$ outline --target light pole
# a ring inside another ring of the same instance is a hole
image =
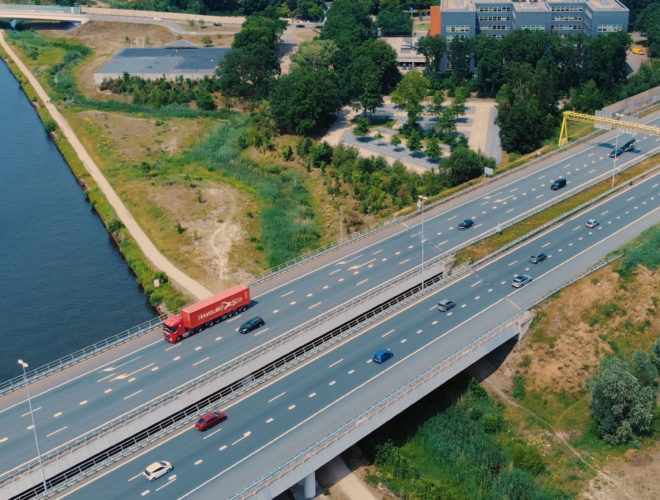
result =
[[[615,144],[614,157],[613,163],[612,180],[612,189],[614,186],[615,177],[616,169],[616,164],[618,156],[618,141],[620,134],[620,129],[618,129],[617,132]],[[624,117],[625,115],[617,113],[613,113],[617,118]]]
[[[26,387],[30,414],[32,422],[32,426],[34,433],[35,442],[38,455],[38,458],[41,470],[43,483],[44,487],[44,494],[47,490],[47,486],[44,468],[40,451],[38,443],[37,434],[34,418],[31,402],[28,384],[27,385],[26,368],[30,365],[19,358],[18,362],[22,367],[24,376],[24,380]]]
[[[418,204],[417,202],[418,207],[421,211],[421,220],[422,218],[421,227],[421,290],[423,293],[424,287],[424,203],[428,198],[422,195],[418,195]]]

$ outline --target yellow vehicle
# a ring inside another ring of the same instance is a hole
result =
[[[643,55],[646,53],[644,48],[639,46],[636,46],[632,48],[632,51],[634,54]]]

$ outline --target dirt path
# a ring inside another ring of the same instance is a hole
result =
[[[83,146],[64,117],[51,102],[45,91],[33,74],[23,63],[7,43],[4,37],[4,31],[0,31],[0,44],[20,69],[33,87],[49,112],[81,160],[86,169],[93,178],[115,211],[118,217],[135,240],[143,253],[155,268],[167,274],[171,281],[196,300],[211,296],[212,292],[198,282],[188,276],[170,262],[154,245],[141,228],[105,178],[98,167]]]

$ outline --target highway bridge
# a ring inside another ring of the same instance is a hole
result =
[[[411,296],[388,316],[379,316],[351,328],[315,354],[297,357],[271,376],[252,377],[252,373],[421,282],[422,240],[426,263],[424,280],[440,273],[445,258],[465,246],[612,175],[613,160],[606,158],[614,142],[614,134],[604,134],[515,172],[500,177],[432,207],[424,212],[422,239],[422,213],[396,222],[255,285],[254,304],[247,312],[176,345],[166,344],[155,330],[29,384],[47,479],[222,388],[240,382],[231,397],[221,399],[212,407],[226,410],[231,417],[218,431],[204,435],[191,434],[191,417],[173,423],[168,434],[142,454],[129,455],[117,470],[108,469],[74,495],[96,495],[106,479],[133,492],[155,494],[162,490],[146,488],[142,479],[118,479],[118,474],[134,476],[155,456],[175,463],[175,473],[155,487],[205,497],[209,488],[220,488],[230,496],[274,495],[304,477],[372,429],[508,339],[519,334],[524,317],[517,316],[546,295],[590,267],[618,245],[657,220],[657,181],[636,184],[595,214],[603,221],[597,229],[586,231],[582,222],[586,214],[526,243],[525,248],[509,250],[485,263],[430,284],[418,303]],[[24,391],[19,380],[5,386],[0,402],[0,493],[7,498],[40,483],[41,475]],[[624,169],[660,148],[656,137],[638,137],[637,149],[618,158],[617,166]],[[266,326],[247,336],[235,332],[242,319],[258,314],[266,319]],[[367,363],[375,349],[391,347],[396,357],[381,368]],[[524,271],[535,277],[532,283],[511,295],[510,277]],[[439,314],[433,305],[445,295],[460,305],[449,313]],[[536,267],[526,263],[531,251],[545,251],[551,258]],[[553,178],[567,177],[568,187],[558,191],[549,190]],[[456,223],[468,217],[476,223],[472,229],[458,232]],[[644,121],[658,123],[657,113]],[[415,380],[424,373],[429,379]]]

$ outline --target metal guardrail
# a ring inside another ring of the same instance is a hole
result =
[[[28,372],[27,382],[32,382],[88,358],[140,335],[149,332],[150,328],[138,330],[142,325],[133,328],[75,352],[69,355],[32,370]],[[348,240],[339,244],[332,242],[319,249],[314,250],[304,255],[290,260],[267,271],[249,285],[254,286],[287,271],[320,257],[333,250],[347,246],[389,227],[419,215],[420,210],[404,216],[384,222],[380,225],[370,228]],[[569,143],[513,169],[508,170],[430,204],[425,207],[427,211],[437,206],[464,195],[495,181],[511,175],[521,168],[536,164],[572,146],[585,141],[601,131],[595,131],[575,141]],[[0,396],[24,386],[26,381],[23,377],[18,376],[7,381],[0,383]],[[507,224],[485,234],[479,239],[484,239],[498,231],[511,225]],[[159,327],[162,323],[162,318],[151,320],[153,324],[152,328]],[[124,333],[136,330],[132,336],[124,338]],[[457,247],[454,251],[459,251],[469,245]],[[561,201],[565,198],[555,198],[555,202]],[[526,217],[536,214],[534,212]]]
[[[14,4],[0,4],[0,10],[32,11],[37,11],[60,12],[68,13],[81,14],[82,12],[81,7],[60,6],[48,5],[36,5],[32,4],[28,5]]]
[[[189,423],[212,404],[220,400],[227,402],[252,389],[257,385],[263,384],[292,366],[306,359],[320,350],[334,344],[352,333],[357,326],[361,328],[377,320],[382,312],[395,310],[417,299],[420,292],[429,293],[457,276],[443,278],[437,275],[425,280],[423,288],[421,283],[411,288],[382,304],[375,307],[358,317],[338,327],[291,353],[284,356],[238,381],[210,395],[118,443],[47,480],[49,494],[53,494],[75,482],[80,481],[95,471],[108,466],[108,459],[112,463],[159,438],[162,431],[171,432]],[[43,492],[43,484],[41,483],[12,498],[19,499],[31,498]],[[21,475],[39,464],[35,463],[23,469],[15,471],[12,476]],[[454,275],[461,275],[469,270],[467,265],[454,269]],[[43,455],[42,459],[54,458]]]
[[[124,414],[120,418],[70,441],[66,445],[41,455],[44,464],[57,459],[116,429],[126,425],[137,418],[149,413],[186,393],[193,391],[200,385],[205,384],[246,363],[252,359],[263,355],[265,349],[272,349],[298,336],[353,307],[382,293],[384,288],[388,288],[408,279],[419,271],[420,265],[375,289],[363,294],[355,301],[340,306],[292,330],[288,334],[272,340],[234,360],[195,378],[182,386]],[[343,325],[339,329],[339,333],[343,333],[390,308],[404,298],[408,298],[419,291],[420,284],[407,292],[381,304]],[[11,472],[0,475],[0,486],[11,481],[39,465],[38,460],[32,460]],[[445,283],[458,277],[469,271],[469,266],[465,265],[455,268],[451,275],[445,278],[432,277],[424,281],[430,284]],[[260,378],[280,365],[271,365],[258,370],[229,386],[243,387],[247,380]],[[302,352],[308,352],[310,343],[274,362],[286,363],[296,358]],[[313,341],[313,349],[321,345],[337,335],[335,329]],[[167,426],[172,424],[168,421]]]
[[[621,257],[624,254],[618,254],[603,261],[551,291],[532,303],[526,310],[512,316],[473,341],[449,357],[430,368],[386,396],[317,441],[290,459],[261,477],[248,486],[231,496],[230,500],[249,498],[265,487],[264,482],[271,484],[325,449],[354,430],[366,420],[372,418],[382,411],[384,407],[390,406],[398,400],[434,376],[438,370],[445,368],[497,335],[504,329],[509,327],[532,308],[558,291],[575,282]]]
[[[30,383],[50,375],[55,372],[94,356],[110,348],[130,340],[157,327],[162,326],[163,318],[154,318],[137,326],[133,327],[113,336],[74,352],[68,355],[46,364],[26,372],[26,376],[18,376],[1,383],[0,384],[0,396],[24,386],[26,382]]]

